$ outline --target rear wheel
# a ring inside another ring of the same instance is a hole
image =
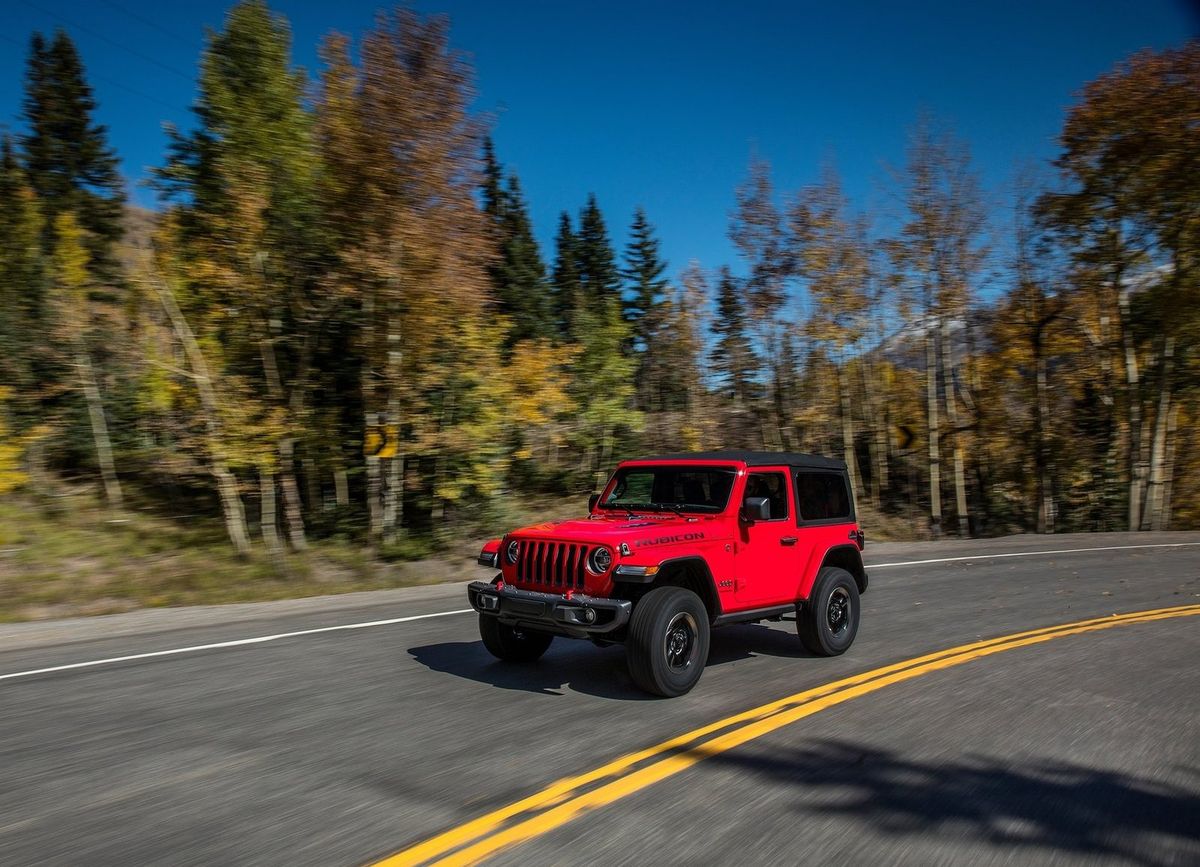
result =
[[[846,570],[836,567],[825,567],[819,571],[808,600],[800,607],[797,618],[797,632],[804,647],[810,652],[820,656],[836,656],[846,651],[853,643],[859,625],[860,605],[858,589],[854,579]]]
[[[497,617],[485,614],[479,614],[479,629],[482,641],[489,652],[499,659],[509,662],[531,662],[541,657],[549,647],[554,637],[550,634],[521,629],[501,622]]]
[[[628,668],[634,682],[645,691],[668,697],[680,696],[691,690],[702,675],[709,651],[709,623],[707,610],[698,596],[690,590],[678,587],[660,587],[650,591],[635,605],[630,623],[626,648]]]

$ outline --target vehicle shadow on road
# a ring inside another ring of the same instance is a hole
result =
[[[507,689],[559,696],[568,690],[615,700],[655,700],[634,685],[626,669],[624,652],[621,647],[598,648],[585,641],[557,638],[543,657],[534,663],[514,664],[499,662],[479,642],[445,642],[408,648],[408,653],[418,662],[432,670]],[[795,634],[756,625],[740,625],[714,630],[706,669],[755,656],[804,657],[811,656],[802,648]]]
[[[551,696],[561,696],[568,690],[616,700],[644,700],[650,698],[633,684],[625,668],[624,655],[621,647],[599,648],[585,642],[559,638],[555,641],[545,655],[536,662],[519,664],[502,662],[494,658],[480,642],[446,642],[409,648],[408,653],[418,662],[437,672],[453,675],[504,689],[525,691]]]
[[[1049,759],[1037,762],[999,762],[990,758],[970,755],[937,764],[912,760],[894,752],[829,740],[788,753],[738,750],[714,755],[708,760],[797,788],[796,810],[809,817],[838,817],[888,835],[908,835],[960,845],[964,834],[1021,862],[1021,849],[1031,858],[1038,857],[1034,850],[1072,852],[1089,858],[1114,857],[1145,865],[1200,863],[1200,790]]]

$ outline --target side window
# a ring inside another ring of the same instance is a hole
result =
[[[748,474],[744,497],[766,497],[770,503],[771,521],[787,519],[789,513],[785,473],[777,472],[762,472]]]
[[[795,476],[799,516],[802,521],[818,521],[851,520],[851,505],[845,479],[841,473],[817,472],[800,472]]]

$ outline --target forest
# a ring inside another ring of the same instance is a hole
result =
[[[0,496],[14,509],[62,521],[87,502],[89,519],[107,527],[138,516],[177,526],[212,527],[232,559],[282,562],[334,544],[380,561],[426,556],[458,540],[503,532],[516,503],[565,502],[577,513],[620,458],[650,453],[741,447],[821,453],[847,460],[868,535],[928,537],[1200,527],[1197,340],[1200,335],[1200,42],[1131,56],[1081,90],[1064,117],[1053,164],[1015,179],[1008,198],[983,187],[966,142],[940,117],[913,117],[904,163],[892,171],[893,219],[859,209],[832,165],[813,166],[811,186],[778,190],[766,160],[750,158],[727,219],[738,262],[665,262],[651,213],[605,214],[600,196],[564,204],[552,250],[540,250],[521,183],[491,142],[489,120],[472,114],[473,69],[452,45],[449,20],[400,8],[358,35],[329,34],[313,78],[293,65],[288,22],[257,0],[235,5],[200,57],[193,128],[174,130],[154,180],[164,205],[154,212],[132,207],[79,53],[66,31],[30,36],[23,112],[0,144]],[[41,544],[27,535],[0,539],[15,549]]]

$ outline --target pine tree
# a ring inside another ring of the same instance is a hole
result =
[[[483,211],[491,218],[494,225],[498,227],[503,223],[505,208],[505,197],[503,187],[503,171],[496,157],[493,140],[489,136],[484,138],[483,147],[484,166],[483,171],[482,196]]]
[[[548,338],[554,333],[552,303],[549,283],[517,176],[510,172],[506,184],[490,138],[484,141],[484,165],[482,195],[484,212],[489,218],[497,249],[496,260],[489,266],[489,274],[501,313],[510,318],[511,328],[507,336],[508,347],[522,340]]]
[[[37,201],[17,160],[10,137],[6,136],[0,141],[0,381],[15,389],[8,399],[14,415],[27,416],[38,399],[38,370],[42,366],[46,323],[44,258],[41,252],[41,220]]]
[[[712,363],[718,386],[718,393],[731,402],[730,428],[736,438],[745,446],[755,426],[749,415],[755,396],[755,383],[758,372],[759,361],[750,342],[748,316],[742,288],[726,266],[720,272],[717,291],[717,315],[712,329],[718,340],[712,352]]]
[[[575,329],[575,313],[580,301],[581,291],[580,275],[578,265],[578,238],[573,229],[569,215],[564,211],[560,216],[558,232],[556,238],[556,256],[551,279],[552,303],[556,329],[561,339],[569,340]]]
[[[512,317],[513,326],[509,336],[510,344],[523,340],[544,338],[553,335],[551,300],[546,273],[517,176],[510,173],[504,194],[505,202],[503,224],[502,258],[498,291],[502,311]]]
[[[631,238],[625,250],[625,264],[622,275],[628,283],[625,305],[625,318],[631,325],[634,346],[637,351],[646,352],[650,350],[654,335],[661,323],[661,306],[664,301],[669,281],[662,278],[668,264],[660,258],[659,243],[642,207],[637,207],[631,228]]]
[[[125,199],[116,156],[107,142],[106,128],[91,119],[96,105],[73,41],[60,29],[49,44],[39,32],[33,35],[26,77],[24,111],[28,133],[22,137],[23,159],[30,183],[43,207],[42,251],[47,256],[53,252],[56,243],[55,228],[58,214],[68,212],[75,214],[88,240],[88,271],[98,284],[110,284],[118,279],[119,269],[114,250],[123,233],[122,216]]]
[[[620,275],[603,216],[593,193],[581,212],[576,259],[583,299],[593,310],[599,310],[611,303],[620,303]]]

